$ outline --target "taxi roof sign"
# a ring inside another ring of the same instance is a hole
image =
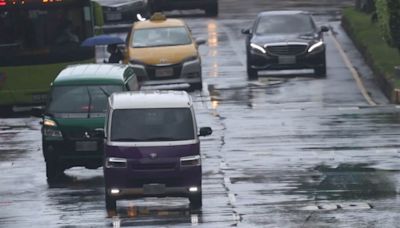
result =
[[[156,12],[151,16],[150,21],[165,21],[167,19],[165,15],[163,13],[159,12]]]

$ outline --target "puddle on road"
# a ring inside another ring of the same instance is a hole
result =
[[[344,163],[336,167],[331,167],[323,165],[315,167],[315,171],[319,171],[320,175],[315,175],[307,181],[301,184],[294,192],[302,192],[302,194],[309,194],[316,200],[349,200],[370,199],[387,198],[396,197],[397,193],[397,184],[392,171],[377,170],[369,167],[369,164],[348,164]]]

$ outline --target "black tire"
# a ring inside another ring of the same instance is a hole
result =
[[[13,106],[0,106],[0,117],[7,117],[12,115],[13,113]]]
[[[218,6],[218,2],[216,1],[212,3],[205,8],[205,11],[206,15],[213,17],[219,16],[218,15],[219,11]]]
[[[326,66],[325,64],[322,66],[318,67],[314,69],[315,73],[318,77],[326,77]]]
[[[46,164],[46,175],[49,182],[55,182],[60,179],[60,178],[62,175],[64,170],[56,159],[52,158],[53,159],[47,159]]]
[[[247,64],[247,71],[248,79],[250,80],[254,80],[258,79],[258,71],[253,69],[248,65],[250,64]]]
[[[322,58],[322,62],[321,62],[320,66],[314,68],[315,74],[320,77],[326,77],[326,71],[327,73],[326,66],[326,54],[324,50]]]
[[[114,199],[107,194],[107,193],[106,191],[105,196],[106,209],[109,210],[115,211],[117,206],[116,203],[116,199]]]
[[[194,194],[189,196],[190,206],[193,209],[198,209],[202,207],[202,193],[200,192],[196,194]]]
[[[191,90],[202,90],[203,87],[202,82],[198,82],[200,83],[194,83],[190,85]]]

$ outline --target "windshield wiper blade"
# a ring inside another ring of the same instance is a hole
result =
[[[99,89],[108,97],[111,95],[106,91],[105,91],[103,87],[100,86]]]
[[[133,138],[119,138],[115,139],[112,139],[112,141],[127,142],[133,142],[142,141],[144,140]]]
[[[153,138],[148,138],[143,141],[175,141],[178,139],[167,137],[155,137]]]
[[[87,118],[90,118],[91,106],[92,101],[92,97],[89,90],[89,87],[86,87],[87,89],[89,99],[89,103],[88,108]]]

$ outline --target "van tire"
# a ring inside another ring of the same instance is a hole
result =
[[[106,209],[109,210],[115,211],[117,206],[116,204],[116,200],[111,197],[106,193],[105,192],[105,197]]]
[[[52,157],[47,159],[46,160],[46,175],[49,182],[54,182],[56,181],[60,178],[64,171],[59,163],[56,158]]]
[[[202,207],[202,194],[201,192],[193,195],[191,195],[189,196],[190,206],[193,209],[198,209]]]

